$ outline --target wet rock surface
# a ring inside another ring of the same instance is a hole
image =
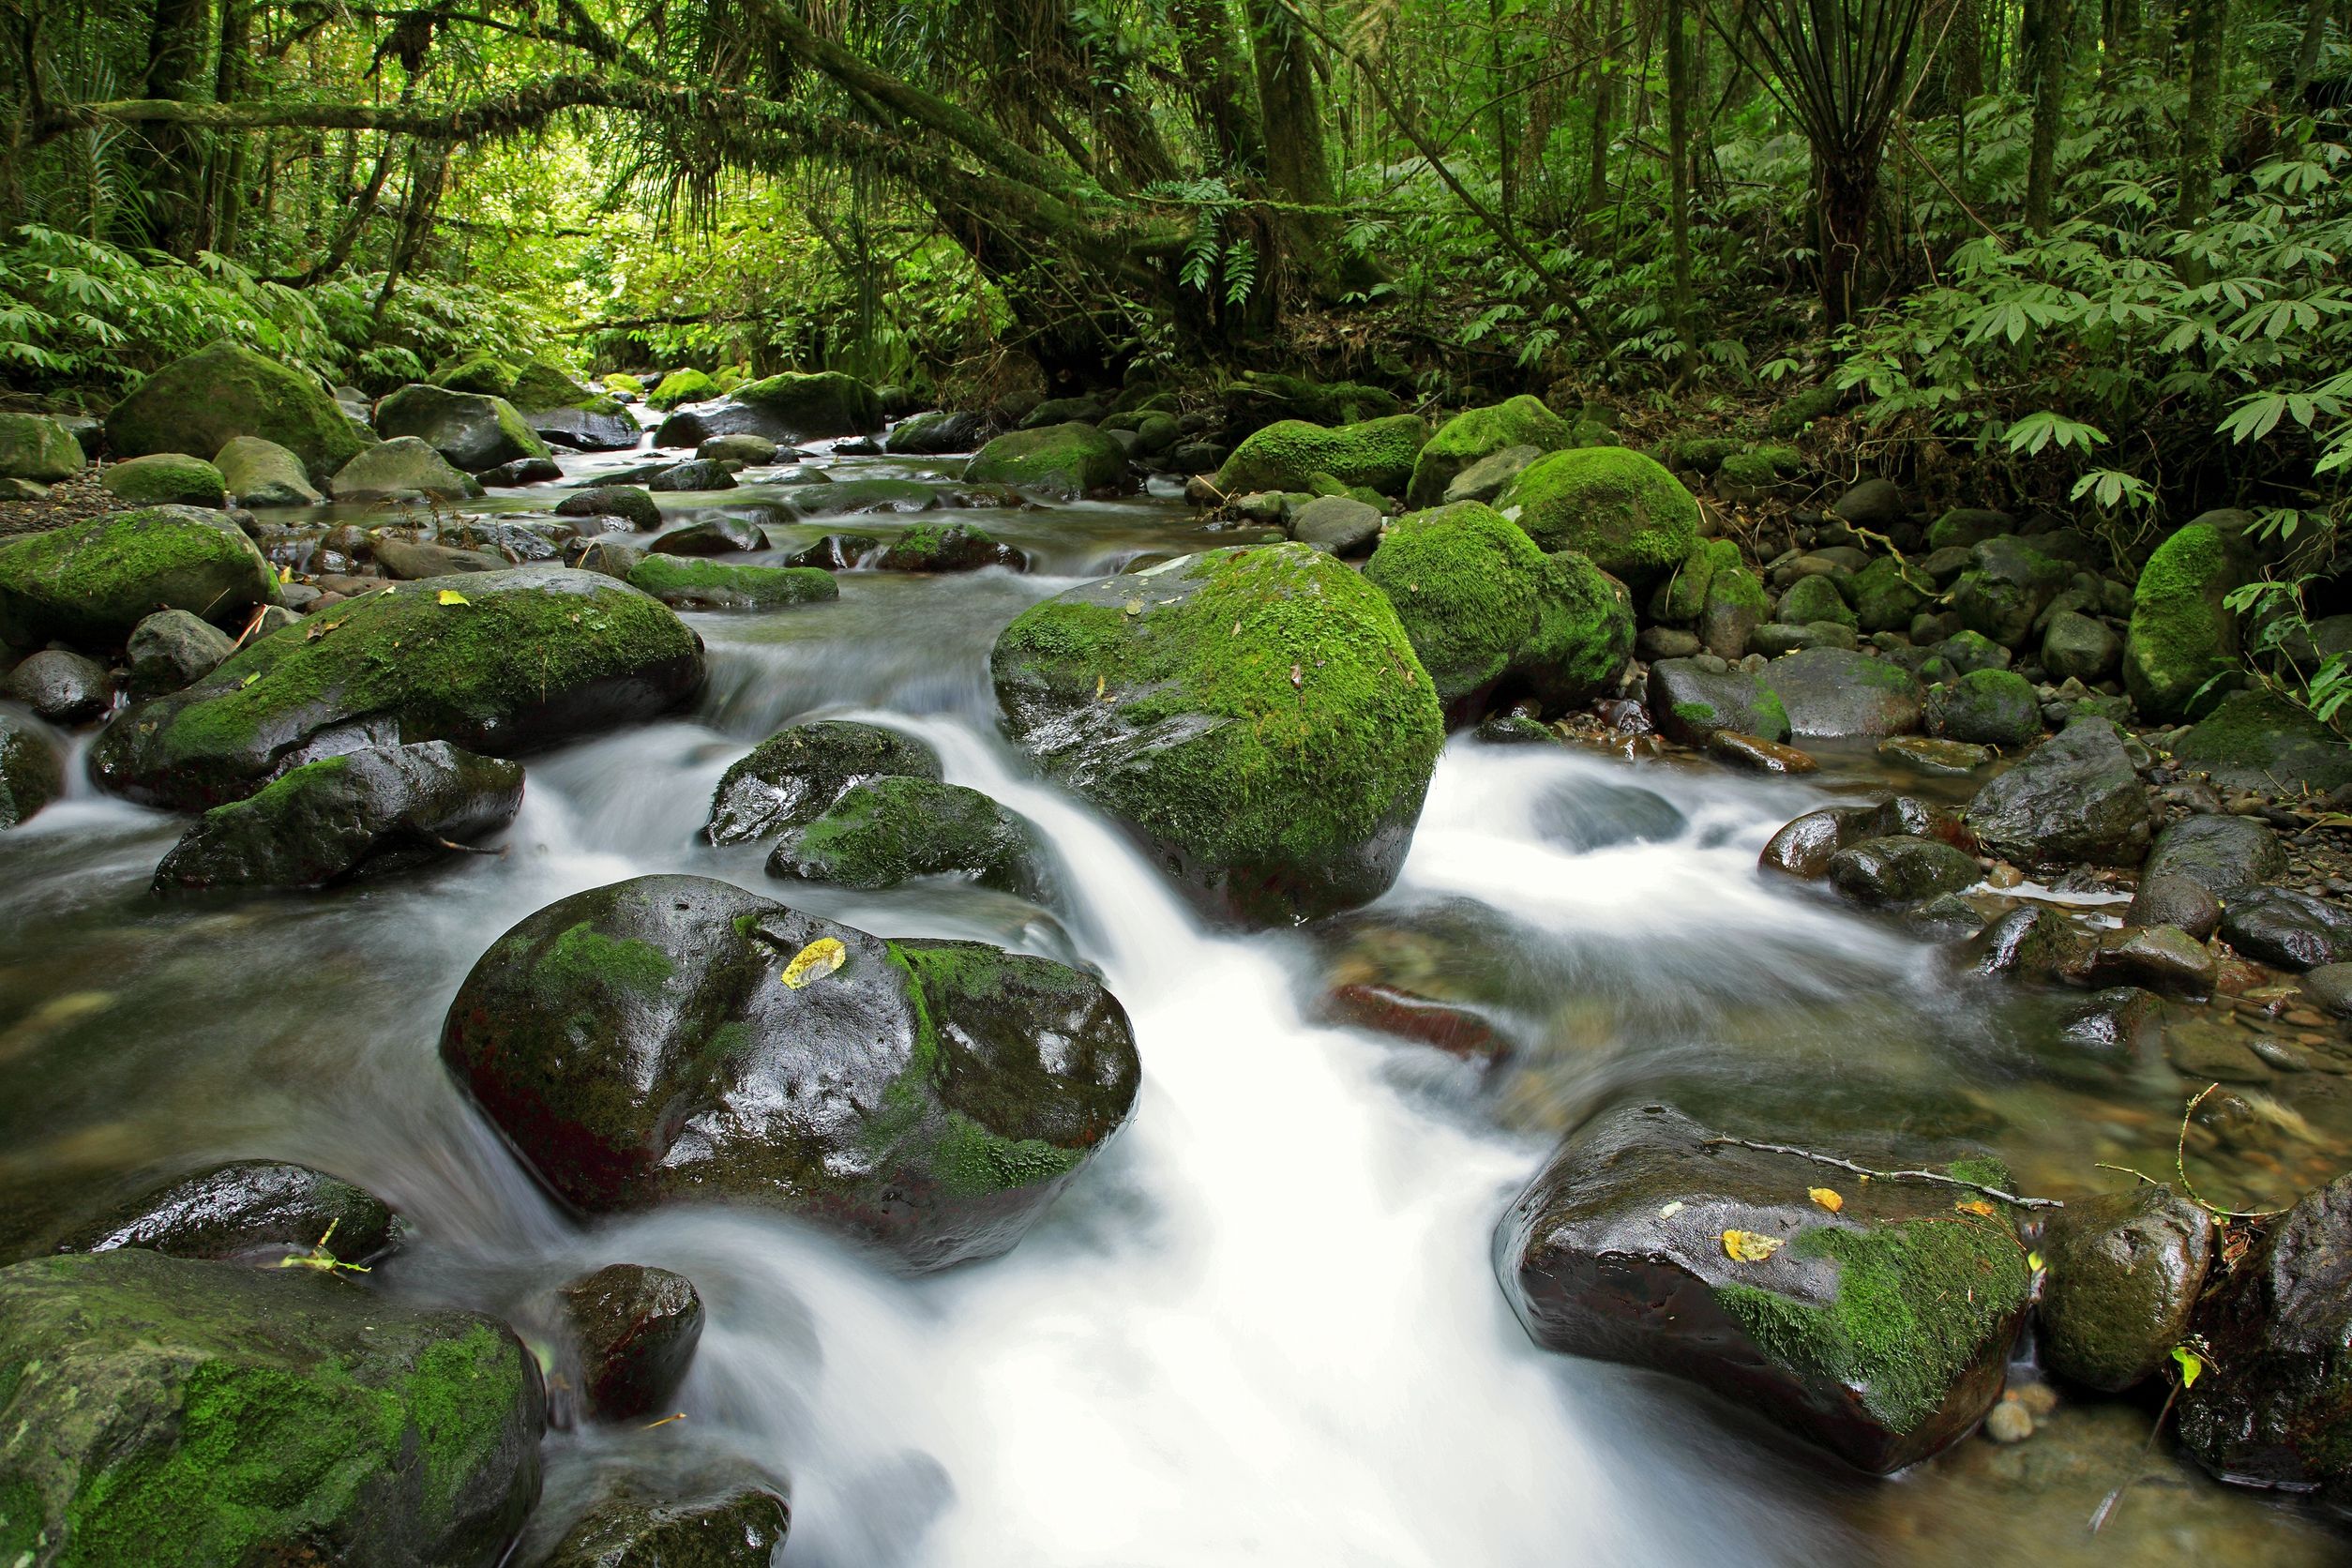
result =
[[[616,1420],[648,1414],[671,1399],[686,1377],[703,1329],[704,1314],[700,1295],[686,1276],[656,1267],[623,1263],[610,1265],[567,1282],[557,1292],[560,1313],[569,1347],[578,1356],[579,1395],[588,1414]]]
[[[288,1256],[322,1251],[345,1263],[364,1264],[389,1251],[399,1240],[393,1213],[383,1201],[355,1184],[299,1165],[248,1159],[222,1164],[165,1183],[78,1227],[55,1244],[57,1252],[91,1253],[135,1247],[189,1259],[272,1263]]]
[[[2212,1251],[2212,1222],[2204,1210],[2163,1185],[2070,1200],[2045,1229],[2043,1247],[2049,1274],[2039,1313],[2045,1364],[2066,1378],[2111,1393],[2131,1388],[2156,1373],[2189,1334],[2191,1314],[2203,1285]]]

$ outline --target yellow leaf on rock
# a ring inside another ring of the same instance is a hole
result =
[[[1956,1203],[1955,1208],[1958,1212],[1983,1217],[1992,1218],[1996,1212],[1993,1206],[1983,1199],[1976,1199]]]
[[[1785,1244],[1781,1240],[1743,1230],[1732,1229],[1723,1232],[1722,1241],[1726,1255],[1734,1260],[1741,1262],[1759,1262],[1769,1259]]]
[[[783,970],[781,979],[789,988],[799,989],[840,969],[848,957],[844,944],[834,938],[821,938],[802,949]]]
[[[467,605],[471,602],[458,591],[451,589],[439,590],[437,596],[437,604],[444,606]]]
[[[1832,1213],[1836,1213],[1842,1210],[1844,1202],[1842,1196],[1832,1189],[1825,1187],[1814,1187],[1809,1189],[1808,1196],[1814,1203]]]

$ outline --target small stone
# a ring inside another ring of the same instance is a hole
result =
[[[1718,730],[1707,735],[1706,751],[1719,760],[1753,772],[1775,775],[1796,775],[1815,772],[1819,764],[1811,755],[1796,747],[1727,730]]]
[[[2264,1082],[2273,1077],[2271,1070],[2253,1048],[2248,1033],[2209,1019],[2189,1019],[2167,1030],[2165,1055],[2176,1070],[2192,1079],[2237,1082]]]
[[[2161,925],[2144,927],[2129,926],[2101,934],[2088,957],[2087,978],[2097,986],[2131,985],[2175,996],[2209,994],[2216,973],[2216,960],[2209,948],[2178,927]]]
[[[668,1399],[685,1377],[703,1328],[703,1310],[698,1292],[686,1277],[660,1268],[615,1263],[565,1284],[559,1292],[565,1320],[580,1357],[580,1393],[591,1413],[615,1419],[645,1414]]]
[[[1896,735],[1881,741],[1877,748],[1878,755],[1899,760],[1931,773],[1955,776],[1968,774],[1991,762],[1995,753],[1987,746],[1953,740],[1918,735]]]
[[[1987,1436],[1995,1442],[2006,1445],[2023,1442],[2032,1436],[2035,1428],[2033,1417],[2021,1402],[2006,1395],[1986,1415],[1983,1428]]]

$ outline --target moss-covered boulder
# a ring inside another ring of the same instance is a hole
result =
[[[255,607],[271,601],[276,575],[252,543],[222,512],[161,506],[103,516],[86,522],[0,542],[0,642],[31,647],[53,639],[96,648],[123,643],[139,622],[158,609],[183,609],[220,623],[242,622]]]
[[[1026,897],[1043,900],[1050,893],[1046,845],[1032,824],[979,791],[919,777],[885,776],[852,786],[820,815],[784,834],[766,863],[769,874],[782,879],[829,882],[863,889],[887,888],[917,877],[953,877]]]
[[[1468,503],[1409,514],[1391,525],[1364,566],[1364,577],[1386,595],[1440,701],[1452,707],[1495,685],[1534,632],[1545,558],[1526,535],[1485,505]]]
[[[654,390],[646,395],[645,400],[649,406],[665,412],[675,409],[685,403],[712,400],[719,395],[718,388],[708,374],[699,369],[685,368],[667,372]]]
[[[830,574],[817,568],[724,563],[654,552],[636,561],[626,576],[630,584],[674,608],[700,610],[758,610],[838,598],[839,590]]]
[[[884,422],[874,388],[857,378],[837,370],[813,373],[783,373],[738,386],[732,394],[735,402],[765,415],[769,425],[755,431],[784,442],[865,434],[882,430]]]
[[[213,807],[164,855],[152,882],[157,894],[230,887],[321,888],[361,876],[381,876],[429,865],[460,852],[459,847],[508,825],[521,806],[524,770],[512,761],[481,757],[437,740],[410,746],[371,746],[293,767],[249,797]]]
[[[486,756],[513,756],[608,727],[655,716],[687,701],[701,684],[704,658],[700,639],[664,605],[609,576],[551,566],[529,566],[401,584],[333,608],[301,628],[257,640],[190,688],[129,708],[111,723],[93,746],[91,767],[102,787],[143,804],[192,810],[245,798],[285,769],[347,745],[353,733],[408,744],[442,739]]]
[[[1498,505],[1545,550],[1576,550],[1606,572],[1645,590],[1685,559],[1698,540],[1699,508],[1688,490],[1665,467],[1645,455],[1623,447],[1589,447],[1553,453],[1526,468],[1503,493]]]
[[[2234,541],[2216,524],[2199,520],[2182,527],[2163,541],[2150,555],[2135,586],[2121,665],[2125,688],[2145,719],[2175,719],[2190,715],[2192,701],[2209,680],[2238,667],[2239,644],[2236,615],[2223,603],[2227,593],[2244,581],[2245,563]]]
[[[179,505],[216,509],[227,506],[226,482],[220,471],[209,462],[184,453],[158,453],[109,464],[100,475],[101,486],[119,499],[137,506]]]
[[[431,384],[460,392],[506,398],[516,389],[519,373],[516,367],[489,349],[473,349],[447,359],[433,368],[427,378]]]
[[[43,726],[8,711],[0,709],[0,830],[13,827],[30,818],[64,792],[65,781],[64,755]]]
[[[1844,584],[1845,595],[1853,608],[1856,625],[1862,632],[1906,631],[1916,614],[1925,608],[1933,593],[1933,582],[1916,565],[1908,565],[1891,557],[1874,559]]]
[[[1056,963],[963,942],[888,942],[711,880],[656,875],[580,893],[537,912],[493,942],[462,984],[444,1023],[442,1059],[541,1181],[576,1208],[598,1214],[688,1199],[773,1207],[887,1250],[910,1268],[934,1268],[1006,1250],[1130,1113],[1140,1071],[1121,1004],[1091,978]]]
[[[2352,752],[2341,736],[2304,709],[2267,690],[2251,689],[2231,693],[2173,746],[2174,755],[2185,767],[2208,773],[2224,787],[2285,793],[2302,791],[2323,795],[2352,782]]]
[[[550,458],[551,449],[532,430],[514,406],[503,398],[454,391],[424,384],[414,384],[390,394],[376,404],[373,422],[379,434],[387,439],[413,436],[425,442],[457,468],[474,475],[523,458]]]
[[[416,437],[399,437],[364,449],[331,475],[327,483],[329,492],[338,502],[360,502],[405,496],[421,496],[443,500],[476,499],[485,493],[481,483],[451,463],[424,440]]]
[[[937,781],[942,775],[938,756],[922,742],[885,727],[846,720],[812,720],[782,729],[728,768],[716,790],[703,837],[716,845],[732,845],[770,837],[815,820],[850,790],[870,779],[900,776]]]
[[[2029,744],[2043,732],[2039,701],[2031,684],[2010,670],[1980,670],[1964,675],[1954,682],[1927,689],[1925,707],[1926,727],[1932,734],[1958,741],[2014,749]]]
[[[1294,543],[1217,550],[1078,587],[1025,611],[996,641],[990,667],[1013,735],[1049,773],[1129,826],[1160,863],[1216,912],[1264,924],[1300,920],[1368,900],[1389,886],[1402,862],[1443,736],[1442,708],[1395,612],[1380,591],[1336,559]]]
[[[1790,717],[1778,694],[1757,674],[1737,670],[1708,670],[1692,658],[1661,659],[1650,666],[1644,702],[1658,731],[1687,746],[1701,746],[1719,730],[1778,743],[1790,738]]]
[[[324,497],[310,482],[300,458],[285,447],[259,436],[239,436],[226,443],[214,457],[213,464],[224,480],[229,499],[239,506],[259,507],[316,505]]]
[[[515,374],[511,390],[505,395],[536,436],[555,445],[594,451],[631,449],[638,445],[641,431],[619,400],[592,390],[550,360],[534,358]]]
[[[48,485],[73,477],[86,466],[86,456],[74,437],[58,420],[45,415],[17,413],[0,413],[0,478],[19,478]]]
[[[2064,562],[2043,551],[2031,540],[2005,535],[1985,540],[1972,548],[1970,565],[1961,573],[1950,591],[1950,604],[1966,627],[2012,651],[2027,646],[2040,616],[2071,580],[2072,570]]]
[[[1707,542],[1706,550],[1710,559],[1704,600],[1695,629],[1709,654],[1734,660],[1743,656],[1753,633],[1770,620],[1771,605],[1760,577],[1744,563],[1734,541],[1720,539]]]
[[[1852,628],[1858,626],[1857,615],[1836,584],[1828,575],[1812,575],[1799,579],[1787,589],[1774,610],[1775,620],[1786,625],[1805,626],[1826,623]]]
[[[912,527],[891,543],[874,564],[878,570],[928,573],[964,572],[994,566],[1018,572],[1027,569],[1027,557],[1019,549],[994,537],[984,530],[965,524],[923,524]]]
[[[1918,731],[1922,718],[1922,689],[1917,678],[1894,663],[1855,651],[1815,646],[1769,661],[1760,673],[1760,680],[1782,700],[1792,734],[1800,738],[1882,737]]]
[[[662,527],[663,518],[658,505],[647,490],[635,485],[604,485],[576,490],[555,505],[555,514],[560,517],[586,517],[608,516],[622,518],[637,530],[655,530]]]
[[[236,435],[260,435],[297,454],[314,482],[324,482],[370,442],[354,427],[324,387],[309,376],[234,342],[224,340],[157,370],[108,415],[105,430],[111,450],[124,458],[162,452],[214,453]]]
[[[936,456],[974,451],[996,432],[996,425],[987,415],[972,411],[934,411],[913,415],[892,429],[885,443],[886,451],[894,455]]]
[[[1578,706],[1613,692],[1632,656],[1636,631],[1631,597],[1625,587],[1575,550],[1560,550],[1545,555],[1539,585],[1536,627],[1514,656],[1508,676],[1512,686],[1525,688],[1545,708],[1557,711]]]
[[[1497,1266],[1511,1303],[1533,1339],[1550,1349],[1653,1367],[1695,1381],[1795,1431],[1866,1472],[1888,1473],[1934,1454],[1972,1429],[2000,1393],[2009,1352],[2031,1297],[2032,1273],[2012,1220],[1998,1202],[1945,1185],[1902,1181],[1847,1182],[1803,1158],[1746,1148],[1670,1106],[1636,1103],[1604,1113],[1572,1135],[1498,1226]],[[1947,1160],[1952,1175],[2004,1187],[2007,1174],[1992,1160]],[[1870,1165],[1918,1168],[1920,1151],[1856,1153],[1851,1139],[1840,1149]],[[1840,1191],[1834,1211],[1807,1194],[1825,1186]]]
[[[501,1561],[537,1495],[544,1401],[537,1367],[510,1330],[480,1314],[416,1309],[309,1269],[257,1269],[128,1249],[37,1259],[0,1271],[0,1544],[23,1565],[340,1563],[359,1568],[491,1565]]]
[[[1116,489],[1123,484],[1128,469],[1124,451],[1114,439],[1093,427],[1076,422],[1008,433],[991,439],[966,465],[962,477],[968,483],[996,483],[1063,497]]]
[[[1528,445],[1545,453],[1568,446],[1574,439],[1571,426],[1536,398],[1523,394],[1495,405],[1468,410],[1454,416],[1433,433],[1418,454],[1406,494],[1409,505],[1424,508],[1440,505],[1453,480],[1478,460],[1511,447]]]
[[[1364,486],[1387,496],[1402,495],[1410,486],[1418,454],[1429,437],[1426,423],[1415,415],[1399,415],[1331,429],[1289,418],[1267,426],[1245,438],[1228,458],[1216,475],[1216,489],[1228,495],[1264,490],[1315,491],[1314,475],[1326,473],[1345,486]]]

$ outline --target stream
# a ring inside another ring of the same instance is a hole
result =
[[[696,614],[712,674],[690,714],[529,759],[527,800],[497,853],[315,897],[156,900],[147,881],[181,822],[97,795],[84,781],[0,846],[0,1244],[21,1254],[83,1214],[204,1162],[256,1155],[314,1164],[381,1193],[414,1229],[373,1283],[400,1296],[530,1319],[553,1284],[606,1261],[661,1264],[695,1281],[710,1319],[673,1423],[550,1432],[545,1499],[527,1554],[613,1470],[663,1474],[740,1460],[789,1485],[794,1517],[784,1560],[814,1568],[908,1565],[1513,1564],[2318,1564],[2344,1560],[2346,1541],[2312,1510],[2223,1488],[2148,1438],[2162,1398],[2064,1403],[2041,1434],[2012,1449],[1977,1437],[1891,1481],[1873,1481],[1667,1378],[1539,1351],[1493,1279],[1491,1229],[1560,1134],[1599,1103],[1651,1085],[1806,1103],[1811,1116],[1932,1124],[1991,1142],[2031,1191],[2107,1186],[2095,1160],[2167,1171],[2180,1107],[2171,1073],[2093,1090],[2017,1070],[2046,1005],[1963,988],[1932,946],[1809,890],[1761,881],[1755,856],[1777,825],[1822,800],[1934,787],[1860,752],[1793,782],[1562,747],[1449,744],[1399,883],[1376,905],[1307,931],[1212,932],[1102,817],[1034,776],[998,732],[986,660],[996,632],[1026,605],[1128,562],[1255,537],[1210,531],[1174,499],[1148,498],[957,515],[1029,551],[1033,572],[930,577],[845,571],[839,600],[762,613]],[[1134,1119],[1011,1255],[923,1278],[899,1278],[825,1236],[772,1214],[689,1207],[583,1227],[546,1196],[451,1084],[434,1049],[443,1013],[475,957],[508,926],[566,894],[652,871],[712,875],[883,935],[971,938],[1096,967],[1131,1015],[1145,1078]],[[939,750],[949,780],[985,791],[1038,824],[1062,862],[1062,908],[957,884],[867,893],[770,882],[759,845],[716,851],[697,838],[718,775],[775,728],[821,714],[897,726]],[[1332,977],[1374,972],[1474,1007],[1515,1049],[1496,1068],[1314,1019]],[[2343,1168],[2347,1130],[2313,1116],[2286,1142],[2298,1157],[2230,1168],[2233,1197],[2278,1200]],[[734,491],[659,498],[674,522],[776,500],[755,478]],[[772,529],[787,548],[833,529],[891,535],[915,518],[867,516]],[[937,462],[821,456],[839,477],[939,475]],[[476,511],[544,512],[562,490],[502,490]],[[2101,1534],[2086,1527],[2103,1495],[2144,1470]],[[574,477],[643,460],[643,452],[563,459]]]

